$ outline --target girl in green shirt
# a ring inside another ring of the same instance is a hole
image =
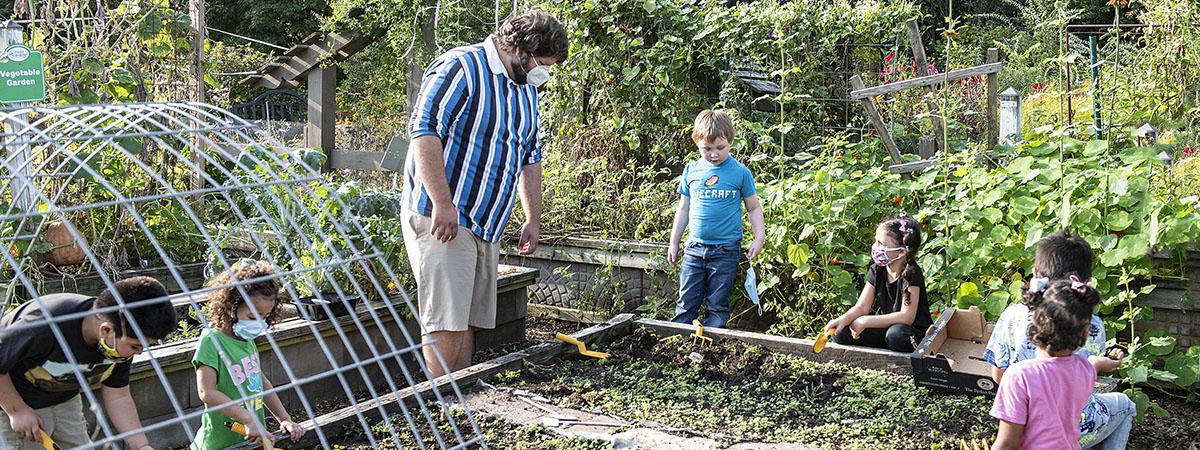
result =
[[[269,326],[278,320],[278,308],[281,286],[276,278],[267,278],[276,272],[268,262],[244,260],[234,264],[232,268],[205,283],[207,287],[221,287],[210,293],[207,314],[210,327],[203,331],[192,362],[195,367],[199,397],[208,409],[202,417],[202,424],[190,448],[197,450],[221,449],[246,441],[261,445],[264,439],[273,444],[275,438],[256,424],[265,424],[264,403],[281,425],[279,433],[297,442],[306,430],[294,422],[274,392],[219,409],[214,409],[235,399],[255,396],[273,387],[262,371],[255,338],[264,334]],[[243,286],[249,298],[249,303],[233,284],[236,280],[252,280]],[[231,430],[228,424],[242,423],[247,434],[243,436]],[[251,307],[255,308],[260,318],[256,320]]]

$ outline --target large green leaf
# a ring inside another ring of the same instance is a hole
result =
[[[978,302],[979,296],[978,286],[974,283],[969,281],[965,281],[960,284],[958,288],[957,302],[958,308],[966,308]]]
[[[1131,383],[1137,384],[1138,383],[1144,383],[1148,379],[1149,373],[1148,367],[1139,365],[1128,369],[1125,374]]]
[[[1108,226],[1109,230],[1116,231],[1121,231],[1127,229],[1132,223],[1132,218],[1129,213],[1119,210],[1110,212],[1104,223]]]
[[[1023,216],[1027,216],[1036,212],[1040,203],[1032,197],[1026,196],[1016,197],[1012,202],[1012,206],[1017,213]]]

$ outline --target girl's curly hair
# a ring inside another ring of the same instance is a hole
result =
[[[1093,309],[1100,301],[1098,292],[1092,287],[1076,279],[1071,281],[1065,280],[1052,281],[1046,291],[1041,301],[1034,309],[1033,320],[1027,331],[1030,341],[1039,347],[1045,348],[1051,354],[1070,352],[1084,345],[1091,325],[1091,317]]]
[[[231,268],[219,274],[205,283],[206,288],[219,288],[210,292],[206,316],[213,328],[224,331],[230,331],[237,320],[237,311],[246,301],[234,284],[238,281],[251,281],[242,286],[250,298],[270,297],[275,303],[270,312],[264,318],[270,326],[279,320],[279,306],[282,301],[282,287],[278,278],[266,278],[276,273],[275,268],[266,261],[243,260],[233,264]]]

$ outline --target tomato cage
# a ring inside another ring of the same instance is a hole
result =
[[[375,448],[388,444],[403,448],[485,448],[481,432],[455,383],[447,377],[431,380],[410,295],[412,279],[401,244],[375,238],[366,231],[372,223],[355,213],[350,183],[336,183],[318,173],[325,155],[309,149],[287,149],[248,122],[222,109],[197,102],[2,108],[4,158],[0,167],[0,241],[5,249],[0,270],[6,313],[40,318],[9,323],[0,333],[36,334],[57,346],[66,361],[33,358],[32,368],[9,377],[30,387],[80,390],[91,441],[75,448],[110,446],[144,432],[155,448],[186,446],[196,438],[206,406],[199,398],[193,358],[203,339],[210,340],[223,364],[242,379],[258,372],[260,384],[235,384],[239,400],[209,406],[209,410],[260,402],[274,393],[293,419],[309,430],[297,444],[276,436],[281,446],[330,448],[353,441]],[[146,350],[129,361],[128,390],[141,426],[119,428],[111,418],[130,412],[113,410],[102,371],[121,372],[119,358],[90,364],[78,355],[81,325],[103,313],[119,319]],[[246,302],[251,299],[249,287],[277,281],[281,300],[270,315],[246,307],[253,319],[275,318],[269,332],[254,339],[262,361],[232,360],[216,333],[204,331],[223,306],[208,304],[221,294]],[[164,325],[138,322],[135,310],[164,301],[162,297],[126,301],[114,286],[119,280],[148,275],[162,283],[179,320],[174,331],[161,340],[143,331]],[[67,293],[91,299],[107,289],[117,301],[113,306],[65,312],[49,303]],[[270,269],[244,279],[232,268],[249,264]],[[254,416],[255,426],[278,433],[270,412],[264,423]]]

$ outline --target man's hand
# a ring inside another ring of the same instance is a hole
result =
[[[539,223],[527,221],[522,225],[520,239],[518,245],[519,254],[526,255],[533,253],[537,249],[540,232],[540,225]]]
[[[681,259],[680,250],[680,245],[676,242],[672,242],[669,246],[667,253],[667,260],[669,264],[674,265],[679,263]]]
[[[429,231],[430,235],[441,242],[445,243],[455,239],[458,231],[458,211],[452,203],[441,204],[435,203],[433,209],[433,214],[431,220],[431,227]]]
[[[287,436],[294,442],[298,442],[305,433],[307,431],[300,425],[290,420],[280,420],[280,434]]]
[[[41,424],[40,419],[32,408],[27,407],[17,411],[9,416],[10,420],[10,426],[12,430],[31,442],[41,442],[40,436]]]
[[[755,240],[747,252],[746,255],[748,259],[752,260],[759,254],[760,254],[764,246],[763,240]]]

